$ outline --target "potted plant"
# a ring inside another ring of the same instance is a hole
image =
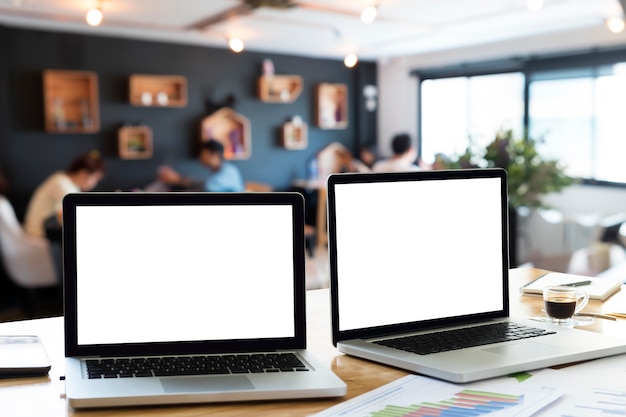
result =
[[[509,229],[511,265],[516,266],[515,248],[516,236],[517,211],[518,207],[537,208],[545,207],[542,198],[548,193],[560,191],[573,183],[574,179],[567,175],[558,160],[543,158],[537,150],[538,141],[532,138],[522,139],[515,139],[511,130],[500,130],[496,135],[493,141],[483,148],[478,148],[471,142],[462,155],[449,157],[444,155],[438,155],[432,167],[439,169],[470,168],[480,168],[497,167],[505,169],[508,175],[509,217]]]

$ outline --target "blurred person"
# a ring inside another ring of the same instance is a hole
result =
[[[200,163],[207,169],[202,178],[189,178],[182,175],[172,168],[168,166],[163,166],[159,168],[158,175],[159,182],[168,186],[172,189],[200,190],[210,192],[243,192],[245,188],[243,179],[237,167],[233,164],[224,160],[224,146],[218,141],[213,139],[200,144],[199,159]]]
[[[343,148],[339,148],[335,150],[338,166],[338,172],[368,172],[371,170],[363,162],[358,159],[354,158],[352,154],[348,149]]]
[[[34,192],[28,205],[25,217],[24,229],[27,234],[40,237],[46,237],[46,228],[44,224],[50,219],[55,220],[60,224],[63,197],[69,193],[73,193],[89,191],[95,188],[104,175],[105,165],[99,151],[90,151],[75,158],[70,164],[65,171],[58,171],[48,177]]]
[[[371,145],[366,147],[362,147],[359,154],[359,158],[362,164],[364,164],[370,171],[374,165],[378,160],[378,153],[376,147],[373,145]]]
[[[411,139],[409,135],[404,133],[393,136],[392,145],[391,143],[393,154],[390,158],[384,159],[375,163],[371,169],[375,172],[387,172],[410,171],[414,171],[422,169],[415,162],[418,154],[411,144]]]

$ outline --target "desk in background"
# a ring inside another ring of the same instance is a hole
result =
[[[219,416],[305,416],[325,409],[333,405],[371,390],[404,376],[407,372],[341,354],[331,345],[329,294],[327,289],[307,291],[308,347],[321,363],[329,366],[348,384],[348,394],[343,398],[271,402],[169,406],[92,410],[85,411],[68,409],[62,395],[65,385],[60,379],[64,371],[63,323],[62,318],[41,319],[0,324],[0,334],[35,334],[41,336],[52,363],[52,369],[48,377],[0,380],[0,414],[13,417],[33,417],[90,416],[94,417],[137,416],[195,417],[204,415]],[[546,271],[536,269],[513,269],[510,278],[511,316],[526,316],[540,313],[544,303],[540,297],[521,296],[518,288]],[[605,312],[626,311],[626,287],[604,303],[590,301],[586,311]],[[610,321],[597,319],[593,324],[582,329],[626,337],[626,320]]]

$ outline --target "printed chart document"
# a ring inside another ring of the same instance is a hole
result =
[[[559,383],[559,386],[566,386],[567,394],[551,405],[546,410],[546,415],[558,417],[567,417],[626,416],[626,355],[620,355],[612,357],[605,358],[561,369],[554,375],[540,375],[543,383]]]
[[[498,380],[459,385],[416,375],[409,375],[400,379],[314,415],[314,417],[400,417],[409,416],[413,417],[430,416],[487,416],[491,417],[506,416],[524,417],[532,415],[560,397],[563,393],[556,388],[526,383],[522,384],[502,383]]]

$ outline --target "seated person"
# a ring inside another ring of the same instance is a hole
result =
[[[370,170],[360,161],[354,158],[352,154],[348,149],[338,148],[335,152],[338,165],[338,172],[366,172]]]
[[[375,156],[373,148],[362,148],[360,152],[360,158],[358,159],[353,157],[352,153],[348,149],[342,148],[337,148],[335,152],[340,169],[339,172],[370,172],[375,162]]]
[[[375,145],[369,145],[371,146],[362,147],[360,150],[360,155],[359,159],[364,166],[368,169],[366,170],[371,170],[373,166],[378,160],[378,153]]]
[[[375,163],[371,169],[375,172],[386,172],[409,171],[413,171],[422,169],[414,163],[418,154],[412,146],[410,136],[407,134],[397,134],[392,140],[392,144],[393,156],[387,159],[382,160]]]
[[[27,234],[40,237],[46,237],[44,223],[51,218],[60,219],[63,198],[66,194],[93,190],[104,175],[105,167],[99,151],[91,151],[75,158],[65,171],[58,171],[47,178],[34,192],[28,205],[25,217],[24,229]]]
[[[224,160],[224,147],[218,140],[210,140],[200,144],[199,161],[204,167],[208,168],[204,174],[203,178],[189,178],[185,177],[170,167],[164,166],[159,168],[158,179],[161,183],[168,185],[172,189],[200,190],[210,192],[243,192],[245,187],[241,174],[235,165]]]

